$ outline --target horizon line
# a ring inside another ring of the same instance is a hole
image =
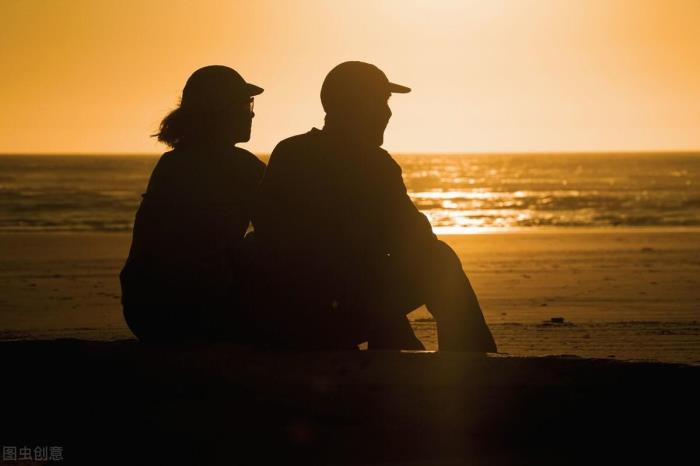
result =
[[[476,151],[472,152],[464,151],[421,151],[407,152],[399,151],[391,152],[392,155],[405,156],[433,156],[437,155],[448,156],[478,156],[501,155],[542,155],[546,154],[567,155],[682,155],[700,155],[700,149],[694,149],[634,150],[581,150],[509,151]],[[61,156],[65,157],[74,156],[78,157],[85,156],[131,156],[138,157],[163,155],[164,152],[88,152],[84,151],[76,152],[0,152],[0,157],[11,156]],[[259,152],[249,151],[256,155],[269,156],[271,152]]]

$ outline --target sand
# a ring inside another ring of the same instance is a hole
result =
[[[673,362],[700,363],[700,230],[610,229],[605,230],[555,230],[442,236],[458,253],[478,295],[501,352],[514,355],[570,354],[591,357],[614,357],[620,359],[650,359]],[[104,340],[133,338],[121,316],[118,274],[128,251],[130,239],[129,234],[87,233],[58,234],[40,233],[0,233],[0,339],[71,337]],[[429,350],[436,347],[434,325],[424,308],[411,314],[418,334]],[[564,324],[548,323],[552,317],[564,317]]]
[[[548,231],[443,237],[457,250],[475,287],[502,354],[368,352],[282,353],[259,351],[231,344],[145,345],[134,340],[122,320],[117,275],[129,246],[128,234],[0,234],[0,315],[2,332],[0,345],[3,372],[0,441],[4,447],[60,447],[65,464],[334,464],[392,465],[629,464],[647,461],[663,464],[682,464],[695,455],[695,423],[698,417],[699,366],[590,358],[595,356],[695,363],[699,362],[700,233],[696,231]],[[436,339],[424,309],[411,314],[420,337],[432,348]],[[588,357],[536,357],[531,355],[565,353]],[[563,323],[550,323],[551,317],[564,317]]]
[[[78,340],[0,342],[0,355],[4,373],[1,442],[10,446],[61,446],[65,464],[214,464],[241,465],[262,464],[448,465],[579,464],[684,464],[696,455],[697,394],[700,389],[700,367],[569,358],[498,357],[461,353],[406,353],[377,351],[285,353],[255,351],[231,344],[150,345],[133,341],[91,342]]]

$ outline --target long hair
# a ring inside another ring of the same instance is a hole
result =
[[[194,143],[212,138],[224,136],[229,133],[232,122],[232,110],[227,107],[201,107],[187,108],[180,105],[165,116],[160,124],[158,133],[151,135],[173,149],[184,143]]]

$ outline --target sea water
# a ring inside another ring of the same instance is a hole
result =
[[[394,156],[401,166],[409,194],[417,206],[430,220],[437,233],[456,233],[544,227],[679,227],[700,226],[700,154],[561,154],[551,153],[506,155],[491,154],[417,155]],[[58,231],[127,232],[131,230],[134,214],[158,157],[100,155],[86,156],[11,156],[0,156],[0,231]]]

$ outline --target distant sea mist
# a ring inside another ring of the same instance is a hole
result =
[[[401,166],[409,194],[421,211],[426,214],[438,233],[492,231],[546,227],[578,228],[583,227],[700,227],[700,154],[550,154],[410,155],[394,156]],[[131,230],[134,215],[158,157],[101,155],[89,156],[60,156],[0,155],[0,231],[127,232]]]

